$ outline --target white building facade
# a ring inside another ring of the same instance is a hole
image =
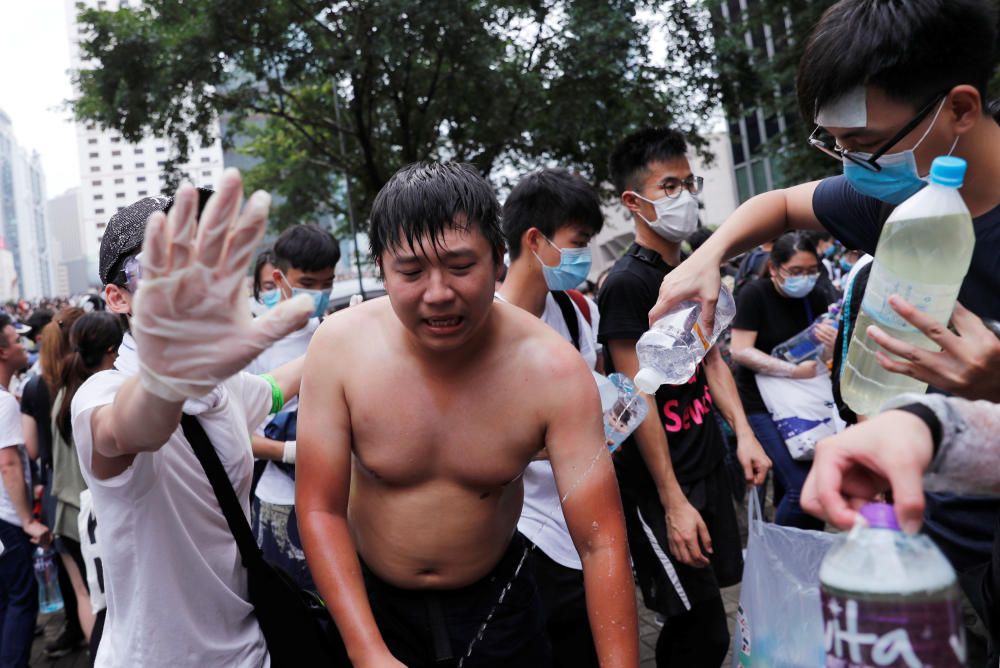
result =
[[[169,141],[150,136],[135,144],[126,142],[117,132],[99,129],[95,125],[76,123],[76,129],[81,182],[77,198],[80,222],[84,235],[84,245],[92,284],[97,286],[99,281],[97,269],[100,243],[110,217],[119,210],[144,197],[161,194],[165,185],[163,173],[167,159],[175,154]],[[198,186],[215,187],[223,170],[223,149],[216,130],[214,142],[207,146],[201,146],[200,140],[193,135],[190,140],[191,150],[189,162],[182,167],[191,182]],[[65,0],[70,48],[71,67],[75,70],[88,66],[81,57],[79,42],[85,31],[77,22],[77,5],[116,11],[119,7],[140,4],[133,0]]]
[[[3,263],[4,274],[0,279],[0,299],[5,301],[21,297],[31,299],[53,295],[55,290],[52,242],[48,227],[46,207],[45,179],[39,155],[35,152],[30,154],[17,144],[10,118],[0,110],[0,241],[0,248],[11,254]],[[7,275],[11,261],[13,265],[13,278]]]

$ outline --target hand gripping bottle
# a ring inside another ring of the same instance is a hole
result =
[[[54,561],[54,552],[48,548],[38,546],[34,554],[34,566],[35,576],[38,584],[39,608],[41,613],[48,614],[62,609],[64,604],[59,585],[57,567]]]
[[[640,369],[635,378],[635,384],[639,390],[647,394],[653,394],[663,384],[678,385],[688,382],[694,374],[698,365],[735,316],[736,308],[732,295],[724,285],[720,292],[716,307],[714,331],[707,332],[700,321],[701,304],[694,301],[684,301],[657,321],[639,339],[636,348]]]
[[[897,294],[942,324],[949,320],[961,285],[970,265],[975,239],[971,216],[958,191],[964,179],[966,162],[955,157],[939,157],[934,160],[928,185],[897,207],[885,222],[877,247],[874,262],[850,344],[841,382],[841,392],[848,406],[858,414],[875,415],[886,400],[907,392],[925,392],[926,383],[884,370],[874,355],[881,348],[866,335],[867,326],[874,324],[896,338],[935,352],[939,348],[919,331],[900,317],[887,302],[891,294]]]
[[[848,668],[866,668],[880,666],[904,668],[960,668],[966,665],[966,648],[956,575],[948,561],[928,537],[921,535],[910,536],[900,531],[893,506],[886,504],[868,504],[860,510],[864,520],[852,530],[837,537],[822,563],[819,571],[825,650],[827,667]]]
[[[818,325],[825,323],[837,330],[838,324],[839,304],[832,304],[828,312],[818,318],[806,329],[780,344],[772,350],[771,355],[795,364],[820,357],[823,351],[824,344],[820,341],[815,332]]]

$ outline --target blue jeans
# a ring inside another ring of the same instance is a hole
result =
[[[783,439],[768,413],[752,413],[747,416],[754,433],[772,462],[776,480],[784,489],[784,493],[776,509],[775,524],[803,529],[820,530],[824,529],[824,522],[803,511],[799,503],[801,491],[811,466],[811,461],[798,461],[792,458]]]
[[[0,559],[0,668],[22,668],[28,666],[39,603],[33,564],[33,546],[20,526],[0,520],[0,541],[5,547]]]

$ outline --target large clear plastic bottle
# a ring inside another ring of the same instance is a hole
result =
[[[894,337],[929,350],[939,350],[935,344],[899,316],[887,302],[891,294],[897,294],[941,323],[946,323],[950,317],[961,285],[970,265],[975,239],[971,216],[959,192],[966,170],[965,160],[953,157],[939,157],[933,161],[930,184],[897,207],[885,223],[877,247],[873,265],[851,341],[841,383],[841,391],[846,404],[859,415],[874,415],[885,401],[906,392],[925,392],[926,384],[906,376],[890,373],[880,366],[874,354],[882,348],[869,338],[866,331],[869,325],[875,324]]]
[[[630,436],[646,417],[649,409],[646,401],[637,390],[631,379],[621,373],[612,373],[606,378],[615,389],[614,398],[606,409],[602,403],[604,410],[604,428],[606,441],[609,451],[613,452],[619,448],[624,440]]]
[[[820,357],[823,352],[824,346],[816,334],[816,329],[818,325],[825,323],[837,330],[838,324],[839,304],[832,304],[827,312],[818,318],[804,330],[791,338],[779,344],[772,349],[771,355],[795,364]]]
[[[845,668],[866,668],[870,666],[957,668],[965,666],[966,648],[956,576],[949,562],[928,537],[921,535],[910,536],[900,531],[893,507],[887,504],[868,504],[860,511],[867,522],[838,537],[822,562],[819,573],[827,665]]]
[[[59,585],[57,567],[54,561],[54,552],[48,548],[39,547],[34,551],[34,570],[38,585],[39,605],[40,612],[46,614],[54,612],[63,608],[64,604]]]
[[[736,308],[732,295],[726,287],[722,286],[717,303],[714,330],[706,333],[700,320],[701,304],[694,301],[684,301],[656,322],[639,339],[636,348],[640,369],[635,378],[635,385],[645,394],[653,394],[663,384],[677,385],[685,383],[691,379],[698,365],[735,316]]]

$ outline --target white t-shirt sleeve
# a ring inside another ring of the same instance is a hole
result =
[[[18,446],[25,443],[21,426],[20,409],[17,400],[7,392],[0,392],[0,448]]]
[[[590,323],[583,322],[587,327],[583,331],[589,328],[589,333],[588,337],[591,342],[593,348],[599,356],[602,346],[597,339],[597,334],[599,330],[600,314],[598,306],[590,297],[583,296],[589,307]]]
[[[253,433],[256,429],[269,416],[272,406],[272,393],[270,383],[258,375],[240,372],[226,381],[227,388],[240,403],[245,411],[248,433]]]
[[[93,450],[93,437],[91,423],[93,412],[100,407],[112,403],[117,393],[128,376],[115,369],[98,373],[87,379],[74,396],[71,406],[71,418],[74,441],[83,474],[88,486],[98,485],[111,488],[121,488],[134,479],[139,478],[138,484],[142,490],[151,487],[155,471],[156,453],[140,453],[134,456],[132,465],[116,476],[102,480],[94,477],[92,464]]]

